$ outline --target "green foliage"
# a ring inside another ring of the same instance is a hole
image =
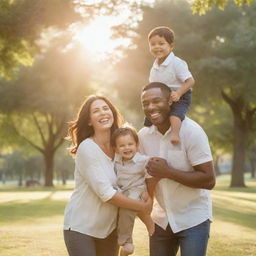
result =
[[[224,10],[227,5],[229,1],[230,0],[192,0],[188,2],[192,3],[191,4],[193,13],[201,15],[206,14],[206,12],[212,9],[212,6],[217,6],[219,9]],[[251,4],[253,2],[255,2],[255,0],[233,0],[233,1],[237,6],[241,7],[247,5],[247,6]]]
[[[32,64],[35,53],[40,52],[36,44],[36,40],[40,37],[41,32],[46,28],[51,26],[55,26],[61,29],[65,28],[73,22],[81,20],[81,16],[74,11],[74,6],[70,0],[39,0],[35,1],[27,0],[12,1],[8,0],[2,0],[0,4],[0,14],[1,18],[0,27],[0,76],[4,77],[8,79],[13,78],[20,65],[24,65],[27,66]]]
[[[1,18],[0,27],[0,77],[7,79],[13,79],[20,66],[27,66],[32,65],[35,55],[40,53],[41,49],[37,41],[40,39],[42,33],[48,28],[53,27],[63,31],[72,24],[81,22],[85,23],[97,15],[108,15],[117,16],[121,14],[125,14],[125,19],[117,26],[112,29],[116,32],[114,37],[134,37],[133,31],[137,24],[142,18],[142,13],[140,7],[142,3],[134,1],[132,2],[127,0],[123,1],[119,0],[97,1],[92,4],[88,4],[82,0],[39,0],[35,1],[29,0],[16,0],[12,1],[8,0],[1,0],[0,7],[0,14]]]

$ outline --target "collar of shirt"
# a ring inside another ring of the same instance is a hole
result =
[[[165,134],[160,133],[155,125],[151,125],[149,128],[149,133],[151,134],[156,133],[154,134],[159,134],[164,137],[165,136],[167,136],[171,131],[171,127],[169,127],[169,128],[165,133]]]
[[[172,61],[175,56],[173,52],[171,52],[167,57],[164,62],[159,65],[157,62],[157,59],[154,61],[153,66],[155,69],[158,69],[162,66],[168,66],[171,61]]]
[[[137,152],[132,159],[129,160],[124,162],[122,159],[121,155],[120,155],[116,153],[114,158],[114,162],[116,162],[120,164],[127,164],[133,162],[131,163],[135,163],[139,161],[140,157],[140,153],[138,152]]]

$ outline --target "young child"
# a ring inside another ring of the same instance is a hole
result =
[[[135,129],[129,126],[130,127],[123,127],[116,130],[113,134],[111,141],[116,153],[115,160],[115,169],[117,176],[117,184],[122,193],[131,198],[138,200],[138,199],[143,200],[143,193],[148,190],[144,179],[150,180],[149,185],[149,193],[151,196],[157,181],[147,174],[145,167],[149,158],[149,157],[143,155],[138,152],[138,144],[139,142],[137,133]],[[136,212],[125,208],[120,208],[119,213],[118,226],[117,230],[118,234],[118,242],[121,247],[120,256],[128,255],[133,253],[134,249],[132,238],[132,235],[135,218],[137,214]],[[154,234],[154,224],[149,213],[148,215],[138,214],[140,218],[145,224],[150,235]]]
[[[181,123],[185,117],[185,115],[191,103],[191,89],[194,84],[194,80],[189,70],[186,62],[179,58],[175,56],[173,52],[174,44],[174,32],[168,27],[160,26],[162,27],[157,27],[150,31],[148,38],[150,52],[155,58],[155,62],[154,62],[150,72],[149,79],[150,82],[161,82],[169,86],[172,90],[171,96],[170,100],[174,103],[171,106],[170,116],[171,130],[171,143],[176,144],[180,144],[179,130],[180,132]],[[150,126],[151,124],[149,120],[145,119],[144,126]]]

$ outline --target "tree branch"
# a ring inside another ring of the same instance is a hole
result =
[[[45,116],[48,128],[49,137],[52,137],[53,133],[53,127],[52,129],[53,125],[53,119],[51,115],[46,113],[45,112]]]
[[[45,146],[46,145],[46,141],[42,130],[38,121],[34,113],[32,113],[32,116],[36,126],[38,130],[42,140],[43,145]]]
[[[13,123],[12,121],[12,126],[17,135],[19,136],[27,142],[33,147],[42,153],[44,153],[44,152],[43,148],[40,147],[34,143],[26,137],[20,133],[16,127]]]

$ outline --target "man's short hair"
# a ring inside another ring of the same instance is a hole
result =
[[[159,82],[152,82],[147,85],[143,87],[142,92],[143,92],[149,89],[156,88],[160,88],[163,93],[164,93],[168,98],[171,92],[171,90],[166,84]]]

